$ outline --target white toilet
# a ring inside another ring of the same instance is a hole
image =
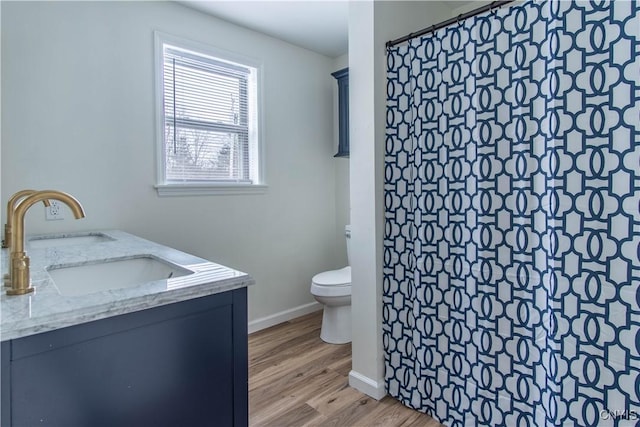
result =
[[[318,302],[324,305],[322,326],[320,338],[327,343],[340,344],[351,342],[351,267],[348,266],[341,269],[328,271],[317,274],[312,278],[311,293]],[[350,255],[350,225],[345,226],[345,235],[347,243],[347,256],[349,261]]]

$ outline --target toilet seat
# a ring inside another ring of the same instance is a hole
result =
[[[341,269],[328,271],[317,274],[312,278],[312,283],[323,286],[330,286],[351,285],[351,268],[352,267],[348,266]]]
[[[312,279],[311,290],[311,294],[323,297],[329,297],[346,296],[351,294],[351,267],[348,266],[341,269],[328,271],[317,274]]]

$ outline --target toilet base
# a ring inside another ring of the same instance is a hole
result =
[[[325,305],[323,309],[323,317],[320,338],[325,342],[332,344],[343,344],[351,342],[352,338],[351,319],[351,305],[333,306],[329,306]]]

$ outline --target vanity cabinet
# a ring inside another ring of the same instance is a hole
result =
[[[238,289],[116,316],[3,342],[1,350],[2,425],[19,427],[41,425],[52,427],[120,426],[248,426],[248,360],[246,287]]]
[[[337,80],[338,88],[338,153],[333,157],[349,157],[349,87],[348,68],[344,68],[331,74]]]

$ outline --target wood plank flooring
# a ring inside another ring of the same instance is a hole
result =
[[[301,427],[306,426],[367,427],[377,426],[384,427],[444,427],[429,416],[410,409],[389,396],[377,401],[348,386],[348,374],[351,368],[351,344],[333,345],[325,343],[319,339],[322,315],[320,311],[249,335],[249,423],[251,427]]]

